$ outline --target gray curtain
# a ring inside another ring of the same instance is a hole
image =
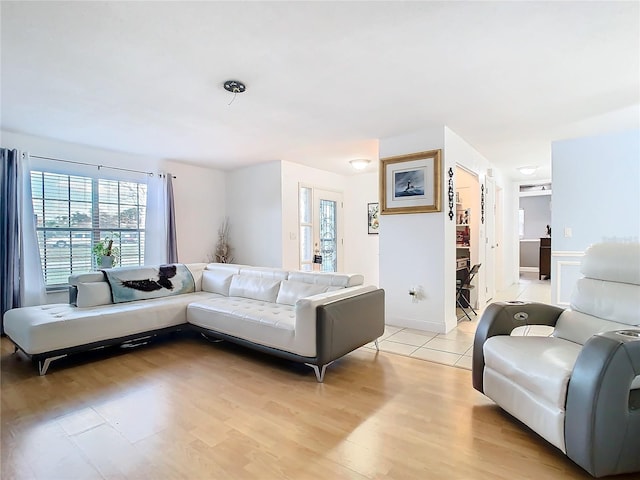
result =
[[[4,333],[3,322],[4,313],[8,310],[20,306],[20,283],[19,268],[20,264],[19,225],[19,213],[20,209],[18,192],[19,184],[19,155],[17,150],[9,150],[2,147],[1,151],[2,161],[0,167],[0,294],[0,333]]]
[[[166,208],[167,230],[167,263],[178,263],[177,243],[176,234],[175,215],[174,196],[172,183],[173,175],[167,172],[165,185],[166,189]]]

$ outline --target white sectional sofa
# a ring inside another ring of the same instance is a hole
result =
[[[160,334],[185,330],[194,330],[206,336],[230,341],[312,366],[319,382],[323,381],[326,367],[336,359],[365,344],[376,340],[384,332],[384,290],[364,285],[362,275],[353,274],[293,272],[277,269],[215,263],[185,265],[194,283],[185,293],[176,293],[171,284],[167,287],[159,286],[158,276],[144,282],[152,284],[150,294],[160,297],[122,302],[113,289],[114,280],[107,278],[107,272],[132,274],[157,275],[160,267],[146,267],[109,270],[70,276],[70,303],[19,308],[8,311],[4,318],[5,332],[17,348],[37,362],[40,374],[44,375],[52,361],[74,353],[111,345],[140,343]]]

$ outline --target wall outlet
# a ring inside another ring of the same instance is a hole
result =
[[[409,292],[409,296],[410,294],[413,303],[417,303],[421,298],[421,288],[422,287],[419,286],[415,287],[410,287]]]

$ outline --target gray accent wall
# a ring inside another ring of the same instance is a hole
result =
[[[519,263],[520,267],[534,268],[538,268],[539,264],[539,255],[540,243],[539,239],[546,236],[547,225],[551,225],[551,193],[542,195],[528,196],[520,197],[519,203],[519,207],[524,210],[524,237],[520,241],[520,250]]]
[[[546,236],[546,226],[551,224],[551,194],[544,195],[520,197],[520,208],[525,210],[524,225],[524,239],[538,239]]]
[[[639,242],[640,235],[640,130],[636,129],[617,133],[552,142],[553,203],[551,277],[552,285],[552,304],[568,305],[571,292],[579,276],[580,256],[590,244],[600,242]]]

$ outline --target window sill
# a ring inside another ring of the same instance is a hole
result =
[[[47,295],[51,294],[55,294],[68,291],[69,285],[67,284],[68,285],[63,285],[52,287],[47,287],[46,289],[46,293]]]

